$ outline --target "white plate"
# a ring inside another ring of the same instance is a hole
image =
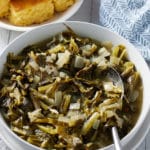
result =
[[[0,27],[10,30],[19,31],[27,31],[35,28],[36,27],[46,24],[57,22],[59,22],[64,21],[68,19],[76,13],[82,4],[84,0],[76,0],[76,3],[70,7],[65,11],[61,13],[56,13],[53,18],[40,24],[36,24],[28,26],[23,27],[21,26],[16,26],[12,24],[7,20],[5,19],[1,19],[0,22]]]

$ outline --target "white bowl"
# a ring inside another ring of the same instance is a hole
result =
[[[68,19],[76,13],[81,6],[84,0],[76,0],[75,4],[70,7],[65,11],[60,13],[55,13],[53,17],[52,19],[51,17],[51,19],[40,24],[36,24],[27,26],[16,26],[12,24],[6,19],[0,19],[0,27],[10,30],[19,31],[27,31],[35,28],[36,27],[46,24],[53,23],[60,22],[64,21]]]
[[[142,110],[139,118],[135,126],[121,141],[122,145],[125,150],[136,149],[145,137],[149,130],[150,118],[149,111],[150,113],[150,99],[149,101],[150,95],[149,89],[150,83],[150,72],[148,67],[146,63],[142,57],[136,49],[128,41],[116,34],[100,26],[88,23],[82,22],[65,22],[68,26],[72,28],[76,33],[82,36],[89,37],[95,39],[99,41],[111,41],[115,45],[120,44],[124,44],[127,48],[129,58],[135,65],[137,69],[140,73],[142,78],[144,91],[143,89],[143,101]],[[66,28],[63,23],[53,23],[55,24],[51,24],[45,25],[25,33],[20,36],[12,42],[2,51],[1,50],[0,57],[1,62],[0,65],[0,76],[2,73],[4,68],[4,64],[6,61],[7,54],[10,52],[18,53],[25,47],[34,43],[41,41],[50,37],[62,31],[66,30]],[[28,143],[20,138],[14,133],[11,131],[4,121],[2,116],[0,116],[0,133],[2,137],[8,144],[12,149],[27,150],[39,150],[39,148]],[[113,145],[109,145],[103,149],[113,149]]]

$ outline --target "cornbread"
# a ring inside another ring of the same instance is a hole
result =
[[[8,15],[9,7],[9,0],[0,0],[0,18],[4,17]]]
[[[9,21],[13,24],[17,25],[24,26],[36,23],[40,23],[51,18],[53,16],[54,12],[54,6],[52,0],[11,0],[10,3],[10,10]]]
[[[64,11],[69,7],[74,4],[76,0],[0,0],[0,18],[1,18],[5,17],[10,23],[15,25],[18,26],[27,26],[32,24],[41,23],[52,18],[55,14],[55,13]]]
[[[57,12],[65,11],[67,8],[75,3],[75,0],[53,0],[55,9],[56,13]]]

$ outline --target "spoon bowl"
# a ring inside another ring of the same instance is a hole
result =
[[[113,82],[113,83],[116,87],[120,88],[122,92],[121,91],[121,95],[120,99],[122,100],[124,95],[124,85],[122,79],[120,75],[116,69],[112,67],[109,67],[107,70],[105,78],[106,78],[106,80]]]

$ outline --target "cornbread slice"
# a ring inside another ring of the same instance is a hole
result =
[[[54,12],[54,6],[52,0],[11,0],[10,3],[10,12],[9,21],[13,24],[21,26],[24,26],[36,23],[40,23],[49,19],[53,16]]]
[[[57,12],[65,11],[67,8],[75,3],[75,0],[53,0],[55,9],[56,13]]]
[[[0,18],[7,16],[9,11],[9,0],[0,0]]]

